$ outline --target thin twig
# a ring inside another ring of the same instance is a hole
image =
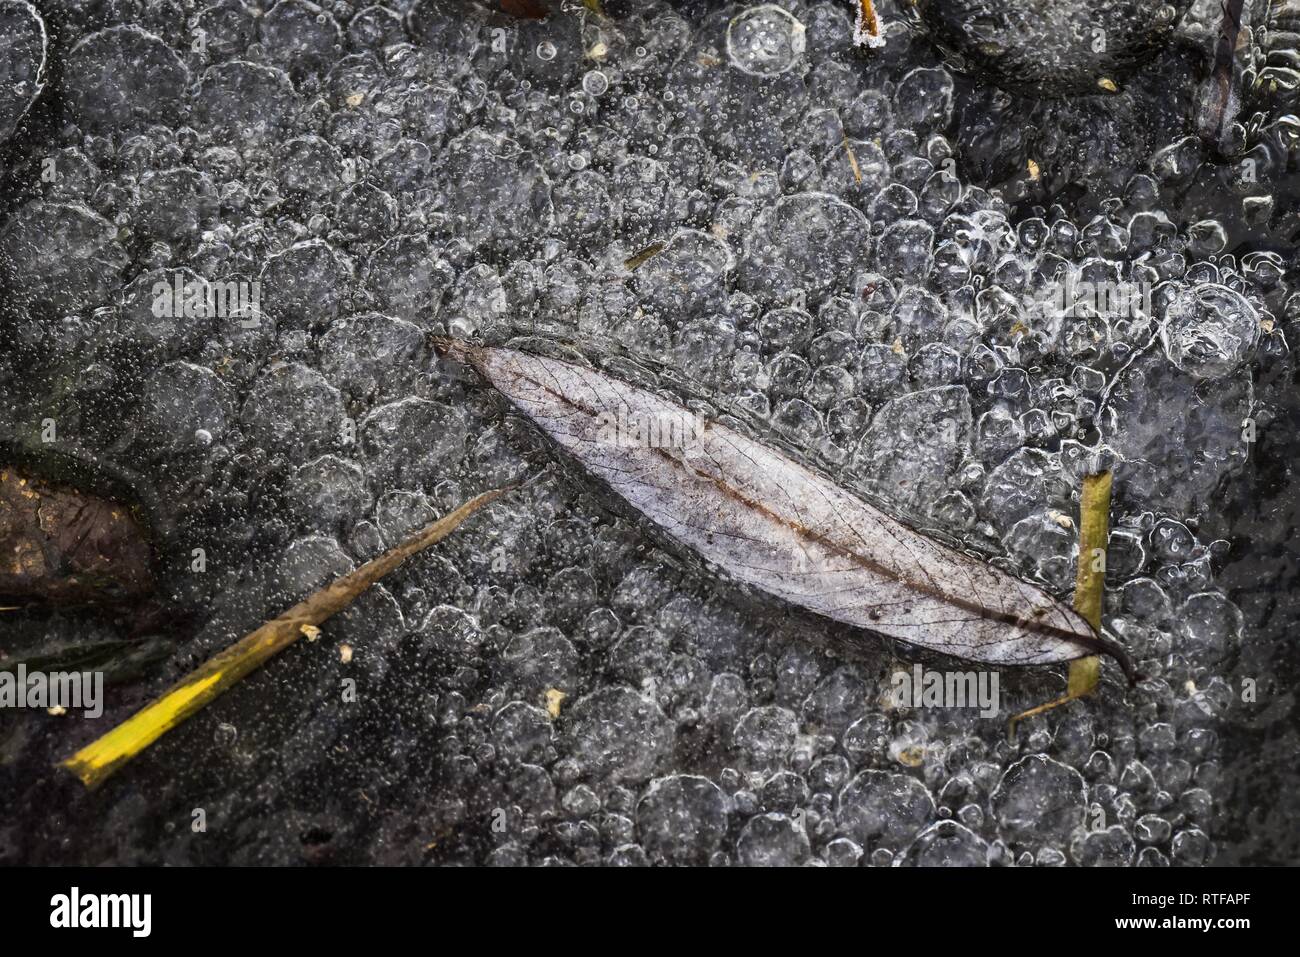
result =
[[[626,259],[623,264],[628,271],[634,271],[646,262],[658,255],[666,248],[666,244],[662,242],[654,242]]]
[[[863,180],[861,169],[846,133],[843,136],[843,142],[854,178],[856,184],[860,186]]]
[[[867,46],[871,48],[884,47],[885,41],[881,31],[881,24],[877,13],[874,8],[872,0],[859,0],[853,39],[855,46]]]
[[[475,512],[511,489],[498,489],[477,496],[388,551],[338,579],[209,659],[153,702],[61,763],[92,790],[169,730],[183,722],[251,672],[353,602],[360,595],[411,556],[446,537]]]

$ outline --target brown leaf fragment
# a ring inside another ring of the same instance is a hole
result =
[[[66,604],[118,601],[137,598],[152,592],[151,547],[140,525],[125,505],[38,480],[15,468],[0,466],[0,597]]]

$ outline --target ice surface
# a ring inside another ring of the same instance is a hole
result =
[[[0,228],[1,424],[27,436],[52,416],[61,435],[156,485],[171,533],[164,591],[183,607],[165,666],[110,696],[110,720],[334,573],[358,563],[476,492],[527,477],[528,485],[418,560],[128,769],[101,806],[121,844],[89,820],[55,842],[34,827],[19,854],[27,860],[917,865],[1205,864],[1219,853],[1221,729],[1238,695],[1230,668],[1249,649],[1250,625],[1217,582],[1224,546],[1216,502],[1249,462],[1269,423],[1254,382],[1284,365],[1297,311],[1291,262],[1271,248],[1240,248],[1247,214],[1263,232],[1295,223],[1279,176],[1295,158],[1294,103],[1282,82],[1234,163],[1217,163],[1185,130],[1184,54],[1160,54],[1121,96],[1043,101],[972,82],[907,28],[877,52],[854,53],[848,5],[821,0],[725,5],[694,19],[657,0],[613,21],[577,13],[537,23],[501,21],[432,0],[369,6],[284,0],[263,9],[223,0],[193,12],[192,29],[126,3],[64,24],[60,91],[22,120],[35,48],[15,43],[15,0],[0,0],[0,44],[22,76],[0,73],[0,140],[16,131]],[[886,693],[895,670],[963,667],[801,616],[738,590],[625,515],[457,365],[433,354],[430,332],[501,343],[520,335],[571,343],[618,376],[664,389],[765,435],[887,507],[1069,594],[1074,579],[1079,475],[1095,452],[1116,462],[1105,621],[1153,680],[1132,692],[1107,679],[1098,697],[1031,721],[1007,744],[1005,717],[1060,693],[1054,674],[1004,672],[997,719],[953,707],[895,708]],[[259,285],[259,310],[167,316],[155,290],[201,281]],[[3,718],[0,776],[49,765],[75,736]],[[205,836],[164,828],[199,802],[224,823]],[[28,654],[54,639],[25,612],[15,630]],[[189,549],[203,547],[211,570],[191,575]],[[24,783],[22,814],[44,800]]]

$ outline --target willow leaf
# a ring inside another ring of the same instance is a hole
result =
[[[506,348],[476,348],[444,339],[439,346],[471,365],[578,462],[663,530],[735,579],[828,618],[960,658],[1000,665],[1034,665],[1067,661],[1098,653],[1114,656],[1132,677],[1132,664],[1122,649],[1101,635],[1084,617],[1040,588],[911,529],[791,458],[722,424],[705,420],[664,397],[576,364]]]

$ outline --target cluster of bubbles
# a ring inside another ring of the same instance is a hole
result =
[[[1285,328],[1298,309],[1276,253],[1231,254],[1227,225],[1174,201],[1203,166],[1196,146],[1180,138],[1126,169],[1122,189],[1082,217],[1065,205],[1015,206],[967,176],[957,142],[959,82],[923,37],[892,29],[883,51],[856,53],[847,5],[819,0],[728,6],[691,19],[655,0],[614,21],[577,11],[538,22],[506,20],[432,0],[374,6],[282,0],[265,10],[219,0],[185,19],[165,5],[67,6],[59,99],[9,175],[20,186],[0,228],[0,282],[6,290],[3,425],[18,430],[49,417],[88,448],[139,467],[161,491],[176,544],[205,546],[211,573],[168,581],[175,600],[202,611],[200,631],[176,650],[167,678],[474,493],[538,471],[534,437],[429,343],[429,333],[574,342],[627,377],[689,383],[691,394],[912,519],[1068,591],[1074,575],[1078,483],[1099,458],[1117,470],[1107,615],[1152,680],[1029,722],[1016,743],[972,710],[893,708],[889,679],[914,653],[880,643],[858,662],[816,648],[826,623],[761,611],[687,560],[648,545],[643,527],[595,506],[577,475],[553,468],[437,550],[417,558],[327,626],[324,642],[288,659],[176,734],[210,755],[196,767],[168,748],[114,804],[112,838],[87,834],[86,859],[485,861],[497,863],[1202,864],[1213,858],[1217,745],[1242,616],[1213,586],[1224,543],[1197,534],[1217,488],[1249,454],[1253,372],[1286,356]],[[159,288],[234,282],[239,307],[177,321],[157,312]],[[1003,716],[1055,695],[1052,676],[1004,674]],[[200,799],[210,801],[207,835],[161,823]]]

